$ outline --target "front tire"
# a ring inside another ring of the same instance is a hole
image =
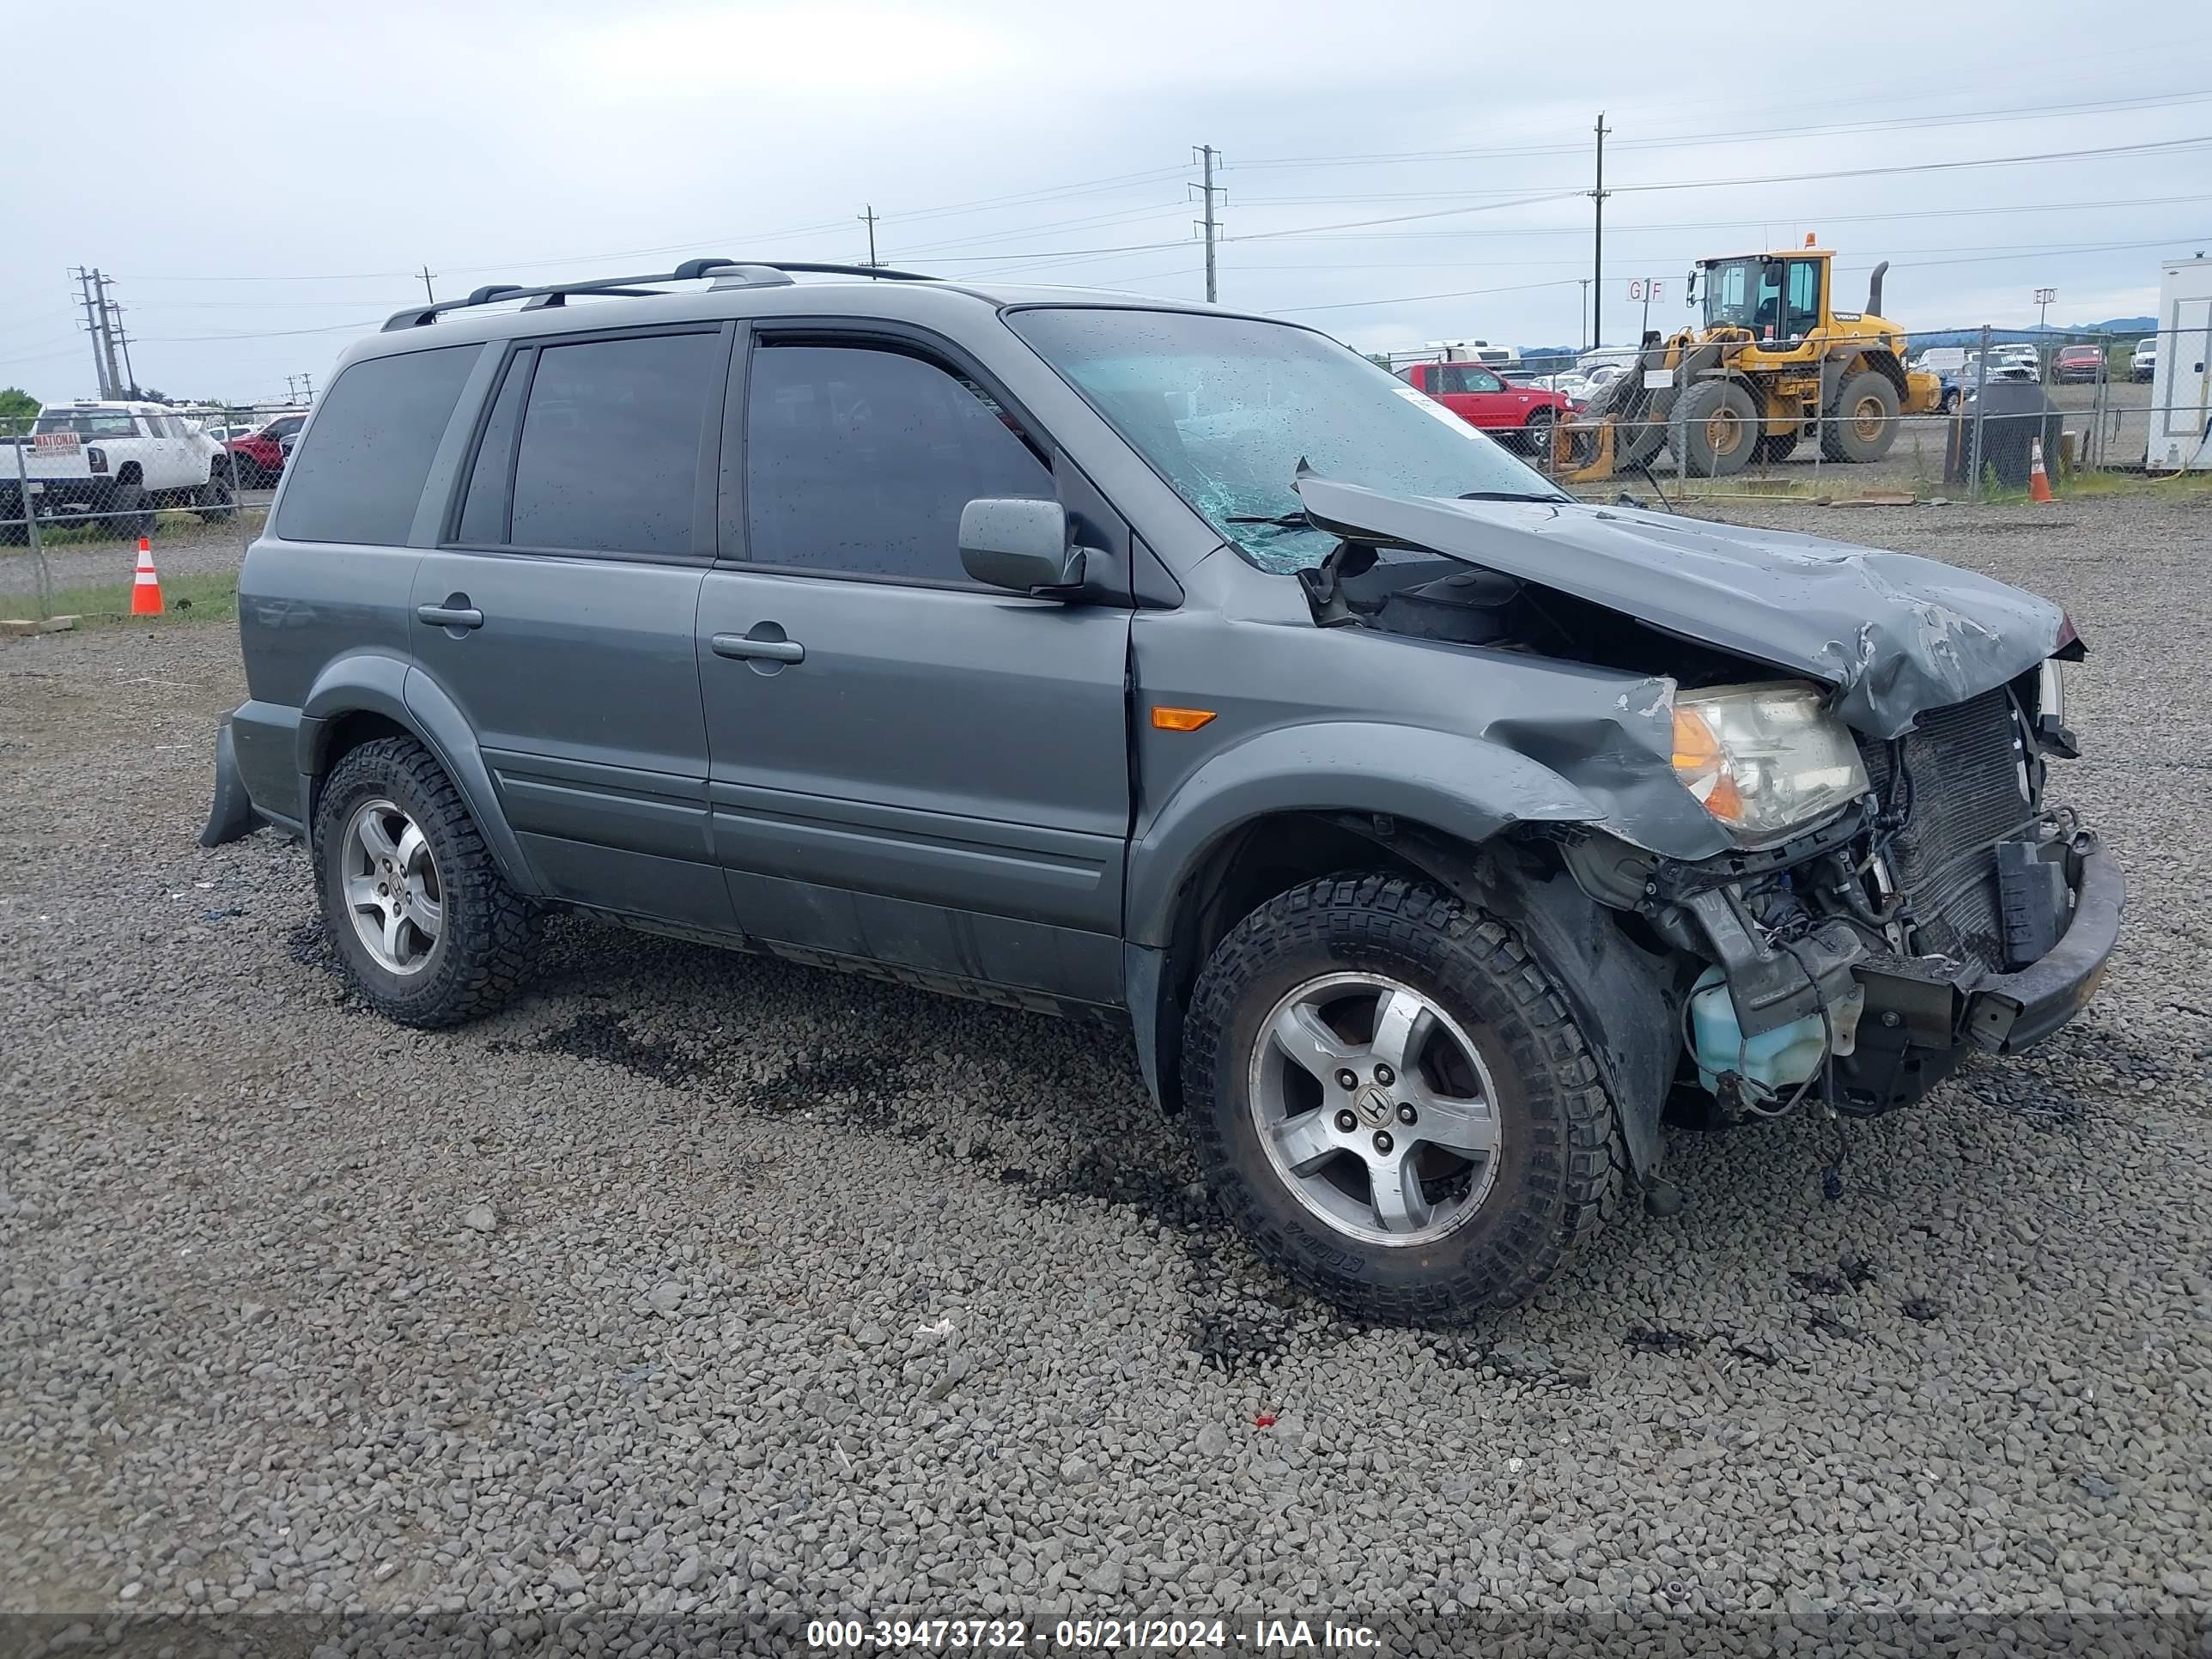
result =
[[[1540,469],[1548,470],[1553,447],[1553,434],[1558,412],[1549,408],[1540,408],[1531,411],[1522,428],[1523,443],[1526,452]]]
[[[1895,439],[1899,404],[1896,386],[1880,371],[1864,370],[1844,383],[1822,430],[1823,455],[1830,461],[1865,464],[1877,461],[1888,453]]]
[[[1596,1227],[1621,1190],[1620,1143],[1594,1061],[1562,994],[1504,925],[1428,884],[1378,873],[1324,878],[1275,897],[1230,932],[1200,975],[1186,1023],[1183,1081],[1209,1184],[1260,1254],[1293,1279],[1361,1319],[1401,1323],[1459,1316],[1525,1300]]]
[[[1761,415],[1750,390],[1732,380],[1706,380],[1693,384],[1677,402],[1674,413],[1671,441],[1690,476],[1708,478],[1736,475],[1749,464],[1760,435]]]
[[[219,472],[211,471],[209,480],[194,493],[197,514],[204,522],[218,522],[229,519],[234,512],[234,496],[228,478]]]
[[[325,927],[344,977],[378,1012],[403,1024],[434,1029],[455,1025],[494,1012],[514,994],[524,979],[538,928],[539,915],[500,874],[457,788],[430,755],[411,738],[391,738],[368,743],[349,752],[331,772],[317,804],[312,842],[315,879]]]

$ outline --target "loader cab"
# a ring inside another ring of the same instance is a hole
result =
[[[1826,321],[1829,253],[1802,249],[1784,253],[1753,254],[1703,261],[1692,273],[1693,283],[1702,283],[1705,328],[1741,328],[1767,350],[1787,351],[1822,328]]]

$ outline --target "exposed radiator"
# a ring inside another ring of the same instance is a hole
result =
[[[2023,748],[2010,696],[2002,687],[1968,702],[1925,713],[1902,742],[1902,760],[1911,786],[1911,820],[1891,846],[1893,869],[1921,927],[1916,944],[1921,951],[1972,957],[2002,969],[2006,957],[1994,846],[2020,833],[2036,815],[2027,792]],[[1869,779],[1885,803],[1892,798],[1888,744],[1861,737],[1858,740]]]

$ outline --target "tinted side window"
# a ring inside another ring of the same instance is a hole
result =
[[[530,387],[516,460],[509,540],[517,546],[681,556],[694,551],[692,530],[702,431],[727,345],[719,332],[620,338],[543,347]]]
[[[957,551],[962,507],[976,497],[1054,498],[1051,472],[983,388],[929,362],[897,352],[863,348],[766,345],[753,355],[747,423],[746,493],[750,557],[760,562],[933,580],[966,580]]]
[[[314,439],[297,448],[290,462],[276,532],[281,538],[404,545],[430,466],[465,381],[482,348],[470,344],[370,359],[350,365],[319,401]]]
[[[1431,395],[1464,393],[1468,389],[1464,368],[1457,365],[1441,364],[1431,367],[1427,390]]]
[[[507,502],[523,397],[527,389],[536,355],[526,350],[515,356],[508,364],[478,447],[457,534],[462,544],[497,545],[507,541]]]

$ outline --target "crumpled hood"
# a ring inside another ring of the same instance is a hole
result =
[[[1902,735],[1922,710],[1961,702],[2035,667],[2057,647],[2063,617],[2057,606],[2019,588],[1932,560],[1799,535],[1615,507],[1565,502],[1504,502],[1395,495],[1307,475],[1295,485],[1310,517],[1320,526],[1348,540],[1425,550],[1574,595],[1661,629],[1836,688],[1835,711],[1848,725],[1881,739]]]

